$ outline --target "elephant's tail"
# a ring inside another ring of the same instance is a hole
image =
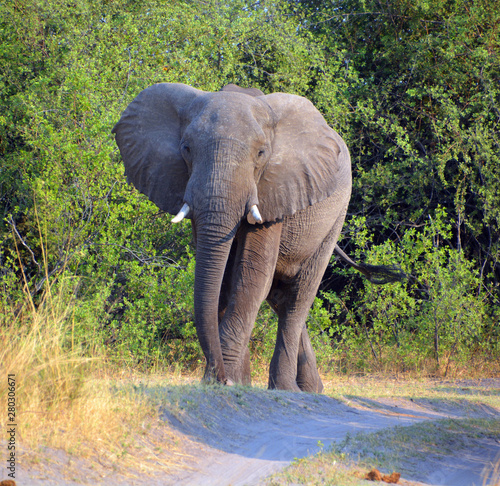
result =
[[[334,250],[344,261],[364,275],[372,283],[380,285],[407,279],[407,275],[401,270],[401,268],[395,265],[372,265],[364,263],[355,263],[337,244]]]

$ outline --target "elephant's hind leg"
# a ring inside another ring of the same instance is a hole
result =
[[[320,283],[338,237],[343,220],[343,216],[338,221],[313,255],[303,262],[298,272],[293,278],[275,282],[269,297],[270,304],[276,309],[279,318],[276,345],[269,371],[269,388],[320,392],[323,386],[317,370],[316,361],[305,324],[310,309],[312,305]]]
[[[318,371],[315,354],[309,337],[308,331],[305,325],[302,330],[299,346],[297,365],[297,372],[296,381],[298,386],[302,391],[314,393],[321,393],[323,390],[323,384]]]
[[[305,377],[311,373],[305,373],[303,368],[307,364],[309,372],[311,367],[317,364],[309,358],[314,357],[314,352],[309,353],[310,342],[308,336],[306,343],[302,342],[303,332],[307,333],[305,322],[316,291],[309,287],[309,282],[305,285],[298,282],[287,284],[280,282],[270,293],[269,300],[272,307],[276,309],[278,316],[278,328],[275,348],[269,371],[269,388],[296,391],[301,391],[299,384],[303,386],[305,391],[312,391],[308,388],[315,388],[314,382],[308,385]]]

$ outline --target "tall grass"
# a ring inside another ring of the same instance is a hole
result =
[[[142,394],[134,393],[133,387],[116,385],[115,374],[107,363],[104,349],[87,341],[84,348],[75,340],[73,310],[75,302],[70,284],[59,282],[52,286],[47,283],[40,299],[35,303],[26,285],[23,302],[9,308],[4,307],[0,317],[0,425],[6,431],[7,415],[8,375],[13,375],[15,382],[17,437],[16,447],[21,449],[23,460],[39,462],[40,456],[51,454],[51,449],[58,449],[94,462],[97,457],[101,465],[109,469],[145,471],[154,461],[154,469],[169,468],[176,463],[171,456],[158,451],[168,449],[175,451],[172,434],[158,416],[157,406]]]

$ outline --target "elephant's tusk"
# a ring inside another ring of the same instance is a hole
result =
[[[260,224],[264,223],[261,215],[258,209],[257,205],[252,205],[254,206],[251,206],[250,210],[247,216],[247,221],[251,224],[256,224],[256,223]]]
[[[179,212],[171,221],[173,223],[178,223],[184,219],[189,213],[190,212],[190,208],[188,204],[186,203],[185,203]]]

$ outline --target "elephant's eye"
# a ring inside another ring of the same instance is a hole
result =
[[[184,144],[181,148],[184,153],[189,154],[190,152],[190,147]]]
[[[259,149],[258,156],[261,157],[265,154],[265,150],[264,149],[261,149],[260,151]]]

